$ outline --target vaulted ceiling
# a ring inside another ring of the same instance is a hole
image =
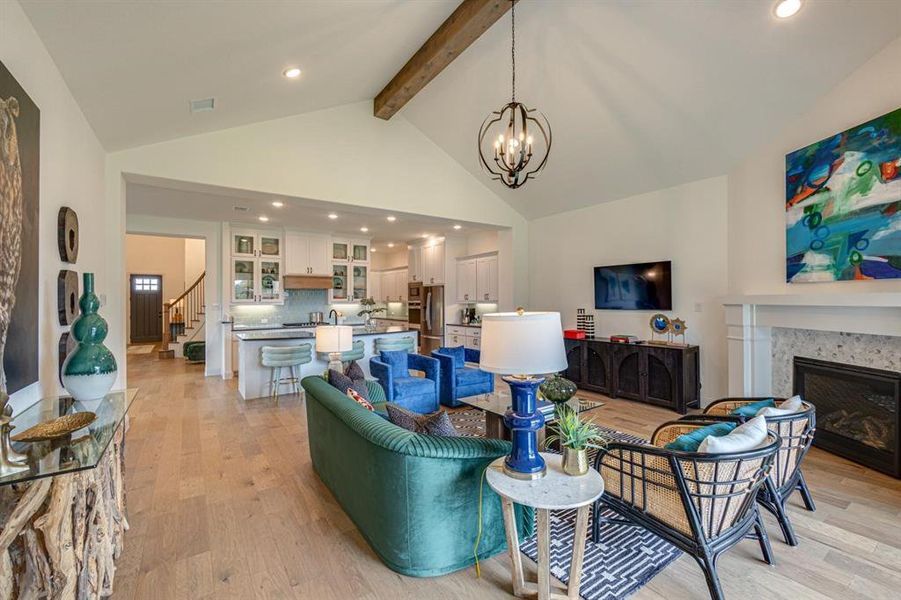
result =
[[[544,111],[554,128],[554,149],[542,177],[513,192],[487,181],[502,198],[530,219],[723,173],[777,133],[815,101],[901,33],[901,4],[895,0],[808,1],[799,14],[783,22],[772,18],[772,1],[702,2],[691,0],[601,1],[577,0],[521,0],[517,6],[517,99]],[[101,2],[21,0],[24,7],[106,149],[113,150],[372,98],[451,12],[458,1],[345,0],[341,2]],[[477,166],[476,135],[483,118],[509,98],[509,17],[502,18],[394,117],[407,119],[476,177],[487,179]],[[216,96],[216,111],[190,115],[189,100]],[[280,72],[294,63],[304,70],[300,80],[285,81]]]

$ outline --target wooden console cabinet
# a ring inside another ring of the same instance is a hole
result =
[[[668,346],[644,343],[636,344],[613,343],[603,338],[589,338],[581,340],[565,339],[568,364],[564,376],[584,389],[601,393],[614,398],[626,398],[669,408],[684,415],[689,408],[698,407],[700,397],[699,346]]]

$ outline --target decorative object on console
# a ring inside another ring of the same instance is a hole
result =
[[[75,350],[77,343],[74,337],[70,332],[66,331],[61,334],[58,344],[58,373],[60,384],[63,385],[63,366],[67,356]]]
[[[117,364],[112,352],[102,344],[108,333],[108,324],[98,313],[100,301],[94,292],[94,273],[83,273],[83,294],[79,302],[81,314],[73,323],[71,331],[77,342],[76,350],[68,355],[63,366],[63,383],[68,392],[78,401],[88,401],[102,399],[112,387],[117,378]]]
[[[78,276],[76,272],[71,270],[60,270],[58,275],[57,286],[57,298],[59,325],[64,326],[71,325],[78,314],[78,305],[79,295]]]
[[[328,354],[329,358],[328,369],[332,369],[343,373],[343,364],[341,360],[341,353],[352,350],[353,340],[353,330],[351,326],[333,325],[323,325],[316,327],[315,336],[316,352]]]
[[[577,387],[575,383],[559,375],[554,374],[547,377],[546,379],[539,387],[542,396],[547,400],[555,404],[563,404],[569,401],[577,393]]]
[[[11,416],[4,414],[0,414],[0,477],[4,477],[11,474],[28,470],[29,466],[25,462],[27,457],[13,450],[10,441],[10,432],[15,427],[11,425]],[[5,391],[0,390],[0,406],[6,406],[9,398]]]
[[[791,283],[901,278],[901,213],[897,210],[901,202],[901,108],[786,155],[786,280]]]
[[[586,309],[582,308],[577,308],[577,330],[582,331],[583,333],[582,337],[594,337],[595,331],[594,315],[587,314]]]
[[[667,316],[661,313],[657,313],[651,317],[649,323],[652,334],[648,343],[654,344],[656,343],[665,344],[668,340],[669,335],[671,332],[671,321]],[[667,336],[667,340],[654,340],[654,334],[662,336]]]
[[[533,479],[542,477],[546,471],[544,459],[539,455],[537,447],[537,433],[544,424],[544,418],[536,409],[538,387],[544,380],[541,375],[562,371],[567,367],[560,314],[556,312],[526,312],[520,307],[515,313],[496,313],[483,315],[480,370],[507,375],[504,379],[511,387],[512,407],[505,415],[505,424],[511,432],[512,448],[504,463],[504,472],[514,478]]]
[[[0,135],[0,390],[12,394],[38,381],[39,239],[39,224],[40,110],[5,66],[0,62],[0,121],[3,125]],[[0,402],[0,414],[11,414],[5,402]]]
[[[65,415],[52,420],[40,423],[10,438],[14,441],[21,442],[38,442],[51,440],[66,436],[87,426],[96,420],[97,416],[94,412],[84,411]]]
[[[685,321],[680,318],[675,318],[670,321],[670,330],[672,337],[671,343],[685,345],[685,331],[687,328]],[[675,342],[675,336],[682,336],[682,342]]]
[[[564,331],[564,338],[569,339],[585,339],[586,335],[585,331],[580,330],[576,329],[576,330],[569,329]]]
[[[512,189],[518,188],[537,175],[546,164],[550,152],[552,140],[551,127],[546,117],[535,109],[529,109],[523,104],[516,101],[515,28],[515,2],[511,8],[511,38],[512,80],[511,101],[489,115],[480,128],[478,140],[478,150],[482,165],[492,177]],[[533,150],[537,150],[540,157],[542,151],[541,144],[544,144],[542,160],[533,162]],[[538,149],[532,148],[536,138],[539,143]]]
[[[77,214],[73,209],[64,206],[59,209],[58,216],[58,224],[57,231],[59,256],[61,261],[73,264],[77,262],[79,246],[79,226]]]
[[[376,307],[376,302],[371,296],[368,298],[363,298],[359,303],[364,307],[357,314],[358,317],[363,317],[363,326],[367,329],[372,329],[372,315],[376,315],[387,310],[384,306],[380,307]]]
[[[605,446],[606,440],[601,431],[591,420],[584,421],[580,418],[579,413],[565,404],[558,404],[555,408],[555,421],[548,427],[553,431],[545,440],[546,447],[555,442],[562,448],[563,454],[562,469],[569,476],[580,476],[587,473],[589,465],[587,452],[589,448],[600,449]]]
[[[641,340],[635,336],[623,334],[617,334],[610,337],[610,341],[614,343],[630,344],[634,344],[641,343]]]

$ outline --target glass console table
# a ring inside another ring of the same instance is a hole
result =
[[[86,427],[55,440],[36,442],[13,442],[13,450],[27,456],[29,470],[11,474],[0,479],[0,486],[4,486],[93,468],[97,466],[114,437],[137,394],[137,389],[109,392],[102,400],[84,403],[76,401],[70,397],[47,398],[39,401],[14,417],[10,423],[15,427],[12,431],[13,436],[37,424],[76,412],[89,411],[96,413],[97,418]]]

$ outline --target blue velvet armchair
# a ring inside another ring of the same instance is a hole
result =
[[[449,407],[457,407],[463,404],[458,399],[477,395],[492,393],[494,389],[494,375],[476,368],[466,367],[465,362],[479,363],[481,351],[462,347],[442,347],[432,352],[432,357],[440,362],[439,398],[442,405]]]
[[[438,395],[438,387],[440,364],[436,359],[401,350],[399,351],[382,351],[380,355],[370,358],[370,371],[385,391],[387,400],[409,410],[424,414],[436,412],[439,408]],[[412,369],[424,372],[425,377],[412,377],[408,371]]]

